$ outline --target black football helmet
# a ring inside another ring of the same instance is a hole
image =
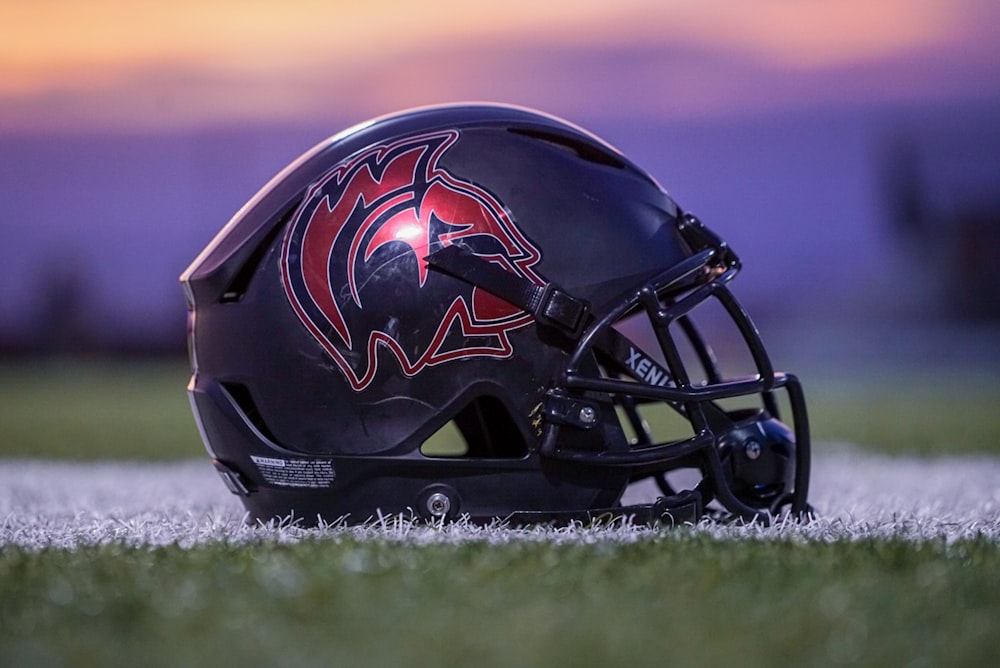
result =
[[[806,513],[809,472],[809,437],[804,398],[796,377],[775,372],[755,327],[727,286],[741,266],[735,252],[695,217],[681,209],[651,177],[604,141],[560,119],[523,108],[495,105],[454,105],[411,110],[361,124],[323,142],[286,167],[239,211],[181,276],[189,307],[190,401],[206,447],[228,488],[242,498],[251,518],[354,523],[402,513],[429,520],[467,517],[476,522],[557,523],[623,516],[639,522],[688,521],[713,512],[761,522],[779,512]],[[625,487],[651,477],[660,488],[658,501],[623,505]],[[746,374],[723,373],[719,352],[734,353]],[[728,332],[710,344],[701,317]],[[791,428],[780,421],[779,408],[791,414]]]

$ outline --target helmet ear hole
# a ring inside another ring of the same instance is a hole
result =
[[[484,394],[472,400],[422,444],[420,450],[425,457],[507,458],[522,458],[528,455],[528,445],[507,408],[500,400]]]
[[[421,444],[420,450],[421,454],[427,457],[464,457],[468,455],[469,447],[454,420],[449,420]]]

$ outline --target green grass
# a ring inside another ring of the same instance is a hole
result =
[[[118,545],[32,553],[10,548],[0,549],[0,664],[7,666],[208,665],[435,666],[809,666],[1000,665],[1000,547],[987,541],[915,544],[893,541],[817,544],[780,541],[722,541],[680,532],[633,544],[514,543],[502,546],[474,543],[414,546],[378,540],[315,540],[294,544],[208,545],[192,548],[131,548]]]
[[[102,458],[169,459],[205,456],[184,392],[189,373],[183,361],[106,363],[54,362],[0,365],[0,457],[35,457],[89,460]],[[979,453],[1000,454],[1000,383],[967,385],[957,382],[940,385],[891,378],[872,383],[826,385],[822,380],[805,381],[814,442],[845,441],[862,447],[900,454],[956,454]]]
[[[43,362],[0,365],[0,457],[22,457],[88,460],[114,458],[161,460],[205,456],[186,396],[189,373],[183,361],[88,362],[51,360]]]
[[[987,386],[976,384],[967,386],[957,383],[934,387],[921,384],[909,385],[905,379],[883,381],[873,386],[841,387],[833,391],[820,385],[809,401],[811,427],[816,441],[845,441],[867,448],[896,454],[951,455],[981,453],[1000,456],[1000,382]]]

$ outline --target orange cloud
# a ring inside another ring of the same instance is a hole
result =
[[[0,0],[0,127],[58,124],[184,125],[239,119],[289,119],[323,113],[332,106],[357,114],[446,99],[487,98],[539,104],[588,105],[595,95],[621,95],[629,84],[646,93],[627,100],[633,106],[663,107],[651,84],[670,82],[686,85],[689,104],[700,109],[725,106],[736,78],[862,65],[936,49],[957,53],[978,49],[994,60],[999,52],[986,28],[1000,16],[993,0],[755,0],[619,0],[613,3],[594,0],[508,0],[504,4],[446,1],[358,3],[328,0],[291,0],[282,4],[257,0],[92,0],[40,0],[30,3]],[[590,74],[559,57],[630,53],[642,55],[633,62],[594,63]]]

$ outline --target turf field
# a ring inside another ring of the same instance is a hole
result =
[[[398,522],[358,529],[331,527],[315,531],[243,525],[238,504],[211,473],[186,405],[184,364],[51,364],[0,367],[0,665],[544,665],[929,665],[1000,665],[1000,446],[1000,390],[979,386],[975,393],[918,382],[811,388],[809,400],[816,441],[815,500],[824,515],[812,525],[769,528],[703,526],[659,531],[620,527],[575,527],[561,531],[420,527]]]

